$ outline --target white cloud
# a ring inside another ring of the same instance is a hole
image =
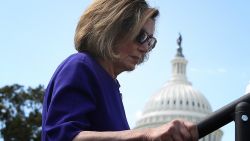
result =
[[[224,68],[218,68],[217,71],[219,73],[226,73],[228,71]]]
[[[200,70],[196,68],[190,68],[190,71],[193,72],[199,72]]]
[[[198,73],[213,74],[223,74],[228,72],[227,69],[223,68],[215,68],[209,69],[195,68],[190,68],[190,71],[193,72]]]

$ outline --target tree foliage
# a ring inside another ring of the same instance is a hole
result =
[[[41,127],[42,119],[41,115],[42,109],[42,104],[44,89],[44,87],[40,85],[38,87],[34,88],[31,87],[25,88],[23,86],[16,84],[9,86],[5,86],[0,89],[0,123],[1,135],[5,141],[39,141],[41,137]]]

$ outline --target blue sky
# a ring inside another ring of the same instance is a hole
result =
[[[137,67],[135,71],[122,73],[118,78],[120,82],[126,111],[128,120],[132,128],[135,124],[136,116],[143,108],[149,97],[161,88],[171,76],[171,61],[175,55],[177,46],[176,40],[180,31],[183,38],[183,53],[188,61],[187,72],[187,76],[195,88],[202,92],[215,110],[243,95],[246,87],[250,79],[250,67],[249,56],[250,48],[249,44],[250,38],[250,1],[244,0],[235,1],[233,0],[197,0],[181,1],[159,0],[149,0],[149,3],[160,10],[160,16],[157,22],[157,27],[155,35],[158,41],[156,48],[151,52],[149,60],[143,64]],[[16,83],[26,86],[36,86],[41,84],[46,86],[52,74],[61,61],[71,54],[75,52],[73,44],[74,30],[80,16],[86,7],[90,4],[91,0],[76,0],[72,1],[64,0],[52,0],[34,1],[30,0],[16,1],[11,0],[0,2],[0,78],[0,86],[9,85]],[[222,128],[224,132],[223,141],[234,141],[234,124],[232,123]]]

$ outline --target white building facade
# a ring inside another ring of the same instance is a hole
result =
[[[245,93],[246,94],[250,93],[250,80],[249,83],[246,88]]]

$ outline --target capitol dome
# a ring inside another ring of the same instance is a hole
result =
[[[181,37],[180,35],[178,42],[179,47],[177,53],[175,57],[172,61],[172,76],[170,80],[157,92],[153,94],[146,104],[140,116],[136,122],[135,128],[145,128],[156,127],[169,122],[177,118],[180,119],[184,119],[196,123],[200,121],[205,117],[211,113],[212,113],[211,107],[208,101],[201,92],[192,87],[192,84],[188,80],[186,76],[186,69],[187,61],[182,53],[181,41]],[[223,134],[222,130],[218,130],[203,138],[199,141],[220,141]]]

